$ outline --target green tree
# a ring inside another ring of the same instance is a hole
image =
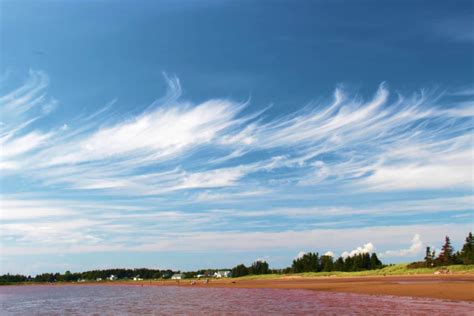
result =
[[[0,278],[0,284],[6,284],[20,282],[24,282],[29,280],[26,276],[22,275],[13,275],[7,274],[5,275],[1,275]]]
[[[465,244],[464,244],[460,253],[459,256],[460,259],[463,264],[474,264],[474,238],[471,232],[470,231],[467,237],[466,236]]]
[[[309,272],[316,272],[320,271],[319,260],[319,255],[318,253],[314,253],[308,252],[310,253],[306,253],[300,257],[293,260],[292,266],[292,270],[294,273]]]
[[[361,266],[359,268],[363,270],[370,270],[371,266],[370,255],[369,253],[364,253],[362,254],[361,255]]]
[[[231,273],[232,277],[239,277],[244,276],[249,274],[249,270],[244,264],[240,264],[236,266],[231,270]]]
[[[345,268],[344,263],[344,259],[341,257],[339,257],[334,263],[334,271],[345,271],[344,268]]]
[[[424,259],[427,267],[432,267],[433,265],[433,260],[431,248],[429,246],[425,248],[427,249],[426,250]]]
[[[355,271],[354,268],[355,264],[354,263],[355,259],[354,261],[355,256],[353,257],[349,257],[351,256],[344,258],[344,267],[343,271]]]
[[[73,274],[68,270],[68,272],[67,270],[62,278],[62,280],[67,281],[65,282],[77,281],[77,276]]]
[[[191,272],[193,271],[189,272],[183,272],[182,275],[183,279],[195,278],[196,276],[195,272]]]
[[[452,264],[454,261],[454,251],[450,241],[450,237],[446,236],[444,245],[443,245],[437,260],[441,265],[445,265]]]
[[[333,271],[334,267],[334,264],[332,256],[327,255],[323,255],[320,259],[320,267],[321,271],[328,272]]]
[[[267,262],[262,260],[258,260],[254,262],[249,269],[249,273],[252,274],[258,275],[259,274],[268,274],[269,272],[269,266]]]
[[[378,258],[376,254],[377,253],[372,253],[370,257],[370,269],[378,269],[382,268],[383,264],[382,263]]]

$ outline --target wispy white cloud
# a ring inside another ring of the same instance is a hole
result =
[[[26,173],[47,183],[62,183],[74,189],[125,191],[134,194],[159,194],[176,190],[215,188],[244,184],[249,175],[265,172],[263,179],[277,175],[278,181],[296,179],[300,186],[315,186],[336,181],[369,190],[398,190],[437,189],[449,187],[468,187],[472,181],[472,136],[470,132],[470,120],[473,114],[468,107],[454,107],[448,104],[441,106],[443,95],[423,92],[408,98],[400,96],[391,99],[386,85],[381,85],[372,100],[366,102],[359,97],[352,97],[338,88],[330,104],[313,104],[291,115],[268,121],[261,117],[262,112],[246,116],[240,114],[246,104],[225,100],[210,100],[197,105],[179,101],[181,86],[176,78],[168,79],[169,89],[165,97],[156,101],[142,113],[120,120],[108,119],[106,125],[101,124],[100,118],[118,101],[114,100],[102,109],[76,122],[69,122],[67,130],[61,127],[47,131],[21,129],[16,131],[12,124],[2,125],[2,152],[0,164],[4,169],[12,169],[19,174]],[[31,77],[24,86],[2,97],[6,111],[27,106],[35,94],[44,93],[48,83],[46,74],[32,71]],[[209,159],[196,159],[204,149]],[[167,178],[168,172],[174,173],[174,181]],[[214,166],[226,163],[226,168]],[[152,169],[162,169],[158,173]]]
[[[211,191],[207,191],[201,192],[197,194],[195,199],[200,202],[229,202],[234,203],[238,200],[249,199],[253,199],[273,193],[273,191],[266,189],[256,189],[249,191],[242,191],[240,190],[236,192],[229,191],[231,192],[214,193]]]
[[[371,175],[358,181],[359,184],[373,190],[390,190],[415,189],[420,188],[431,189],[463,187],[468,187],[472,184],[473,166],[472,161],[473,153],[472,142],[473,140],[472,135],[464,135],[450,139],[449,144],[444,144],[441,140],[435,145],[427,146],[419,143],[419,147],[412,146],[403,148],[396,148],[386,151],[384,160],[387,161],[374,168]]]
[[[442,212],[452,212],[467,211],[472,210],[472,206],[474,201],[474,195],[446,198],[423,199],[419,200],[415,199],[402,201],[394,201],[379,203],[375,206],[367,207],[354,207],[349,203],[336,206],[320,206],[298,207],[286,207],[266,208],[258,210],[219,210],[220,213],[225,214],[229,212],[233,213],[235,217],[259,217],[278,216],[292,218],[317,218],[321,219],[329,217],[353,215],[374,215],[397,216],[404,215],[408,216]],[[222,196],[218,196],[206,199],[207,195],[202,201],[211,202],[217,200]],[[224,204],[228,196],[223,196]],[[252,196],[248,191],[246,196]],[[275,193],[270,196],[279,195]]]
[[[60,203],[52,201],[40,200],[25,200],[7,199],[3,196],[0,200],[0,218],[2,221],[11,220],[23,220],[46,217],[66,216],[75,215],[74,211],[63,206],[64,203]]]
[[[245,175],[244,168],[240,168],[236,168],[220,169],[203,172],[195,173],[185,176],[182,183],[176,188],[179,189],[204,188],[222,187],[225,186],[230,186],[236,183],[241,177]]]
[[[3,161],[14,156],[18,156],[33,150],[45,144],[45,141],[52,135],[48,134],[43,134],[36,132],[32,132],[23,136],[15,138],[11,141],[2,143],[2,149],[1,153]]]
[[[434,29],[436,33],[440,36],[452,41],[459,42],[465,42],[469,43],[474,41],[474,31],[472,25],[472,21],[474,17],[471,13],[471,15],[467,14],[467,15],[452,17],[439,21],[434,25]]]
[[[297,231],[287,230],[276,232],[261,231],[249,232],[239,231],[221,232],[217,231],[165,232],[147,230],[147,236],[141,236],[134,245],[129,243],[129,238],[122,238],[118,235],[113,239],[102,238],[99,243],[98,236],[93,234],[87,229],[95,224],[90,221],[78,221],[67,224],[62,222],[55,226],[43,224],[38,231],[29,225],[8,226],[2,236],[2,240],[12,234],[26,234],[26,239],[13,245],[5,245],[5,239],[2,243],[2,253],[6,255],[28,253],[32,254],[43,253],[68,253],[130,251],[134,252],[177,251],[197,252],[204,251],[251,251],[267,249],[284,249],[289,250],[308,249],[308,251],[319,251],[323,249],[329,249],[341,250],[348,245],[354,245],[353,253],[369,252],[375,250],[374,244],[387,246],[376,251],[382,251],[399,243],[396,239],[407,240],[417,231],[421,233],[429,244],[440,244],[440,235],[449,234],[452,239],[462,241],[470,228],[470,224],[444,224],[389,226],[377,226],[360,228],[340,229],[321,229]],[[52,246],[68,243],[73,247],[62,248]],[[38,239],[34,246],[30,243],[23,242],[32,239]],[[369,239],[373,241],[362,246],[355,246]],[[59,236],[67,236],[70,240]],[[110,229],[106,225],[103,229]],[[336,234],[339,238],[333,238]]]
[[[284,239],[283,247],[294,249],[321,249],[319,242],[328,242],[322,249],[345,250],[323,235],[333,233],[336,226],[345,227],[348,215],[384,216],[472,210],[473,197],[464,192],[472,187],[472,94],[456,95],[424,91],[408,96],[396,95],[383,83],[368,101],[337,88],[329,101],[315,102],[300,110],[282,117],[267,116],[265,109],[252,111],[248,103],[229,100],[211,100],[196,104],[182,100],[179,79],[166,77],[169,86],[167,94],[143,110],[130,114],[113,112],[119,100],[114,99],[97,111],[42,124],[44,117],[53,115],[51,104],[60,104],[47,94],[48,79],[45,73],[32,71],[25,84],[1,97],[0,160],[2,175],[16,185],[34,184],[34,191],[48,193],[52,198],[43,200],[28,197],[26,193],[14,198],[5,195],[10,184],[2,181],[2,235],[5,239],[5,251],[10,253],[50,251],[57,242],[71,246],[70,252],[128,250],[139,251],[209,249],[226,249],[231,245],[237,249],[262,249]],[[423,190],[438,192],[425,199],[379,201],[372,206],[360,207],[340,199],[344,194]],[[381,237],[377,239],[360,228],[351,248],[366,243],[359,251],[390,241]],[[320,203],[329,186],[334,203]],[[461,191],[448,197],[438,194],[447,188]],[[391,236],[408,238],[396,228],[390,228]],[[409,234],[420,233],[426,238],[430,234],[418,227]],[[130,233],[137,237],[135,242],[130,242]],[[296,229],[295,221],[304,222]],[[397,242],[390,250],[401,247]],[[252,227],[254,234],[244,229]]]
[[[50,106],[48,105],[56,101],[49,101],[46,97],[44,90],[49,85],[49,77],[43,72],[30,70],[28,80],[20,87],[0,97],[2,120],[12,120],[16,119],[26,112],[37,106],[44,108]]]
[[[457,96],[473,96],[474,94],[474,87],[472,84],[466,86],[457,88],[450,92],[450,95]]]

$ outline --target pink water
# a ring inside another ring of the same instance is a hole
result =
[[[455,302],[431,299],[384,296],[374,296],[344,293],[336,293],[302,290],[264,289],[187,288],[180,287],[163,287],[80,285],[76,286],[0,286],[1,315],[128,315],[132,314],[149,315],[255,315],[269,314],[274,315],[438,315],[474,315],[474,304],[467,302]]]

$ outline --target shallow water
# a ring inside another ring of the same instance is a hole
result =
[[[447,315],[473,315],[474,304],[466,302],[455,302],[432,299],[383,296],[374,296],[355,294],[312,291],[306,290],[260,289],[200,288],[147,286],[143,287],[137,286],[78,285],[74,286],[44,285],[39,286],[0,286],[1,315],[126,315],[131,314],[154,315],[185,315],[194,314],[217,315],[259,315],[263,314],[282,315],[294,314],[303,315]]]

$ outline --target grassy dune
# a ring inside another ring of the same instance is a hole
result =
[[[251,275],[238,278],[243,280],[260,279],[276,279],[289,276],[312,277],[338,276],[340,277],[363,276],[399,275],[409,275],[432,274],[441,269],[441,267],[429,268],[408,269],[406,264],[396,264],[398,265],[389,266],[382,269],[356,272],[313,272],[289,274],[283,274]],[[474,265],[453,265],[444,267],[448,269],[452,272],[458,274],[466,273],[467,274],[474,274]]]

